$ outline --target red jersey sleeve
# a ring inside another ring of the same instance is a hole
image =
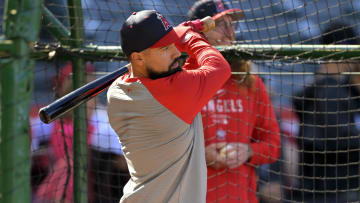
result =
[[[277,160],[280,154],[280,135],[279,128],[273,108],[266,88],[261,79],[257,77],[256,84],[256,90],[258,93],[259,110],[257,114],[257,119],[256,124],[253,135],[255,142],[251,143],[250,145],[253,151],[253,155],[250,160],[250,163],[255,165],[267,163],[271,163]]]
[[[203,107],[216,93],[230,76],[231,74],[230,66],[218,50],[213,47],[199,34],[191,32],[191,37],[186,42],[185,48],[189,55],[189,58],[186,64],[182,71],[161,79],[153,80],[146,78],[140,79],[154,97],[163,105],[185,122],[190,124]]]

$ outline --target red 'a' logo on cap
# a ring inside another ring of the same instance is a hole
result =
[[[169,22],[160,14],[159,13],[155,13],[157,14],[157,18],[161,21],[166,31],[167,30],[171,27],[171,26]]]
[[[217,8],[217,12],[221,12],[225,10],[224,3],[223,5],[222,0],[217,0],[215,1]]]

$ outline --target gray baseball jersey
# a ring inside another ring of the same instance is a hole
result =
[[[120,202],[182,202],[186,203],[193,202],[205,202],[206,198],[206,177],[207,179],[203,132],[200,110],[211,98],[230,76],[230,68],[227,62],[217,50],[209,45],[201,36],[193,36],[188,45],[190,58],[181,71],[170,76],[155,80],[144,78],[130,78],[129,74],[120,77],[110,87],[108,93],[108,113],[110,124],[118,135],[126,158],[131,178],[124,188],[124,194]]]

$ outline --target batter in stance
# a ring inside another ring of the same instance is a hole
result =
[[[112,127],[117,133],[121,142],[128,166],[131,178],[124,188],[124,195],[119,202],[185,202],[206,202],[206,181],[207,177],[204,147],[203,127],[200,112],[202,108],[215,94],[230,76],[230,66],[218,51],[210,45],[204,37],[197,32],[200,26],[199,21],[182,24],[173,28],[163,16],[156,11],[145,10],[132,14],[125,22],[121,30],[122,47],[130,62],[129,73],[118,78],[111,86],[107,94],[109,120]],[[186,52],[190,56],[182,68],[177,60],[181,52]]]

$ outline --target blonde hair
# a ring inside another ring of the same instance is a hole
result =
[[[234,72],[243,72],[247,73],[240,76],[244,76],[238,82],[242,85],[249,88],[252,88],[255,80],[255,78],[254,76],[250,74],[251,68],[251,61],[249,60],[235,59],[233,60],[229,60],[230,65],[231,67],[231,71]]]

